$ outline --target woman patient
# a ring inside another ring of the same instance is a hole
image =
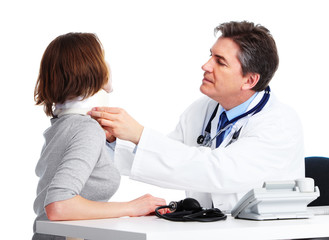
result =
[[[36,174],[40,178],[37,188],[37,195],[34,205],[34,210],[37,215],[36,220],[71,220],[109,218],[127,216],[139,216],[151,214],[157,207],[166,204],[164,199],[154,197],[148,194],[128,202],[108,202],[118,188],[120,181],[120,175],[113,163],[113,155],[108,149],[104,131],[96,121],[86,114],[93,106],[101,103],[97,101],[97,97],[104,89],[108,94],[111,90],[111,83],[109,69],[106,63],[102,46],[96,35],[88,33],[69,33],[58,37],[51,42],[45,51],[41,61],[39,74],[35,88],[34,96],[37,105],[43,105],[46,115],[51,117],[51,125],[44,133],[45,143],[42,149],[41,155],[36,167]],[[35,223],[33,240],[40,239],[65,239],[65,238],[35,233]]]

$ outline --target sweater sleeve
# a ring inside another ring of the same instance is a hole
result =
[[[68,135],[68,139],[64,140],[66,143],[66,147],[55,174],[50,183],[45,200],[44,207],[53,202],[65,200],[69,199],[77,195],[79,195],[86,182],[90,176],[99,158],[102,146],[105,144],[105,134],[98,124],[91,119],[86,121],[73,124],[70,129],[70,135]]]

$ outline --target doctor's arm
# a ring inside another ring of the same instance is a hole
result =
[[[124,133],[116,129],[128,122],[133,123],[131,119],[122,120],[117,114],[125,115],[126,113],[112,109],[96,108],[99,112],[94,115],[101,114],[102,109],[114,112],[97,116],[109,116],[108,120],[99,119],[100,124],[110,128],[113,134],[120,138],[131,141],[135,139],[138,146],[131,168],[130,177],[136,180],[162,187],[203,192],[231,193],[248,190],[252,187],[259,186],[266,180],[284,180],[302,177],[303,171],[303,140],[300,127],[297,119],[293,118],[291,124],[274,119],[270,121],[269,119],[250,120],[248,124],[240,134],[239,140],[225,148],[210,149],[205,147],[189,146],[181,142],[181,132],[193,131],[189,129],[179,129],[186,125],[178,125],[177,134],[172,135],[174,140],[148,128],[144,128],[140,133]],[[116,147],[116,153],[124,150],[119,143]],[[120,119],[117,123],[115,119]]]
[[[225,148],[218,148],[213,150],[209,148],[188,146],[182,143],[167,137],[150,129],[145,128],[136,153],[130,176],[133,179],[162,187],[200,192],[223,193],[231,193],[247,191],[255,187],[260,187],[264,181],[271,180],[287,180],[299,178],[303,176],[303,153],[300,138],[287,142],[285,137],[279,138],[274,142],[270,140],[273,133],[268,132],[267,136],[260,134],[253,134],[241,136],[239,140]]]

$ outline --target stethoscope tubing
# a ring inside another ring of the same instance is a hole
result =
[[[223,128],[219,130],[215,136],[208,141],[201,145],[201,146],[210,147],[211,147],[212,143],[220,134],[224,132],[229,128],[235,124],[232,123],[230,123]]]
[[[226,131],[229,128],[233,126],[235,122],[242,118],[246,117],[250,118],[253,115],[261,111],[268,101],[270,96],[270,87],[268,86],[265,90],[264,96],[262,98],[258,104],[250,110],[234,118],[228,122],[226,126],[218,131],[214,137],[208,140],[206,135],[210,135],[211,127],[211,123],[215,116],[217,112],[219,105],[218,103],[207,125],[205,130],[205,134],[198,137],[197,141],[201,146],[210,147],[215,139],[222,133]]]

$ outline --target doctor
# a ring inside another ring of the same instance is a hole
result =
[[[117,137],[115,153],[117,163],[123,174],[127,174],[133,179],[162,187],[185,190],[188,197],[196,198],[202,206],[208,208],[212,206],[217,207],[224,211],[230,211],[241,197],[252,188],[261,187],[265,180],[287,180],[300,178],[304,176],[304,160],[302,127],[299,119],[295,112],[289,107],[280,102],[270,90],[268,86],[278,66],[279,60],[275,42],[270,33],[265,27],[245,22],[230,22],[219,25],[214,31],[222,33],[210,50],[210,59],[202,67],[204,74],[200,90],[205,96],[195,102],[183,113],[175,130],[168,136],[164,136],[157,132],[141,125],[122,109],[96,107],[89,114],[99,121],[107,133],[107,137],[110,141],[113,136]],[[132,145],[118,139],[129,141],[137,145]]]

